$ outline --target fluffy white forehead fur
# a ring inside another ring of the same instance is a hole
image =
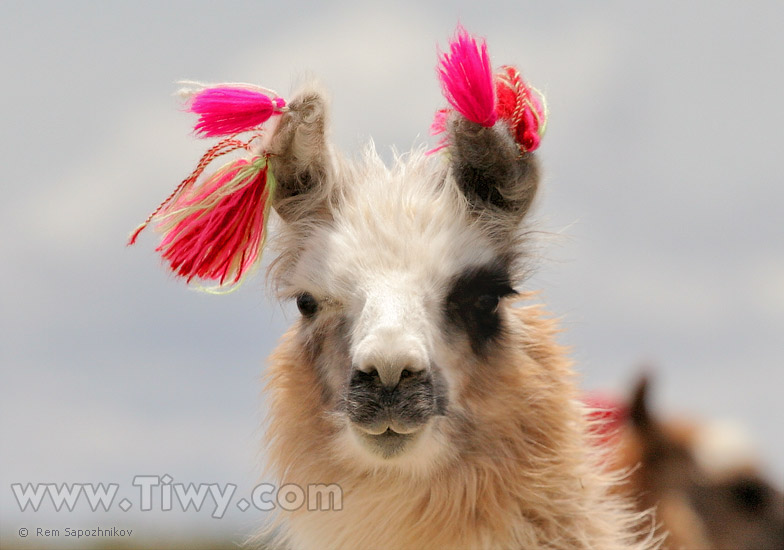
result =
[[[483,265],[495,259],[496,253],[489,237],[469,214],[469,207],[455,185],[448,181],[448,167],[444,158],[430,157],[419,151],[396,157],[392,168],[387,168],[370,143],[357,164],[342,163],[336,175],[336,192],[342,197],[336,202],[333,221],[312,227],[290,279],[283,284],[285,294],[308,291],[318,298],[337,302],[346,309],[353,309],[357,300],[364,301],[378,289],[430,296],[441,295],[448,281],[468,267]]]

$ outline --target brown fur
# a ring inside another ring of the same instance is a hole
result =
[[[338,483],[343,489],[343,510],[311,512],[304,509],[284,514],[280,519],[291,525],[278,542],[307,547],[345,549],[398,548],[509,548],[592,549],[649,548],[653,542],[639,542],[630,524],[636,520],[619,501],[606,494],[611,481],[603,477],[584,435],[586,430],[570,366],[563,349],[554,342],[555,322],[544,317],[539,307],[532,306],[516,309],[503,304],[508,329],[496,353],[487,364],[469,360],[467,383],[459,391],[459,413],[445,418],[443,428],[455,445],[452,456],[426,471],[416,473],[390,468],[372,470],[357,464],[333,445],[340,426],[333,421],[308,347],[303,344],[300,324],[292,327],[270,359],[267,387],[271,401],[268,440],[270,469],[281,483],[295,483],[303,487],[315,483]],[[643,530],[650,532],[650,518]]]

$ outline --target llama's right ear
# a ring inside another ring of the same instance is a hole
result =
[[[310,85],[298,93],[288,105],[287,111],[282,117],[268,148],[270,168],[277,184],[273,206],[284,221],[291,221],[305,214],[323,211],[330,185],[332,170],[330,150],[326,135],[328,104],[324,94],[317,87]]]

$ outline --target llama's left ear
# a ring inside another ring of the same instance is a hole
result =
[[[489,209],[494,213],[509,217],[514,221],[520,221],[530,208],[537,191],[539,180],[538,160],[533,152],[522,152],[505,124],[498,123],[492,127],[484,127],[459,115],[455,115],[449,125],[452,170],[456,183],[472,207],[480,211]]]
[[[284,221],[291,221],[305,215],[329,214],[325,207],[331,184],[333,168],[329,146],[326,135],[328,116],[328,103],[324,93],[314,85],[309,85],[297,94],[289,104],[287,112],[283,115],[268,148],[270,167],[277,184],[273,206]]]
[[[489,60],[486,44],[470,35],[459,26],[448,52],[441,54],[438,72],[444,94],[452,108],[439,111],[431,129],[434,134],[447,132],[439,148],[448,147],[455,182],[475,211],[480,215],[488,211],[490,218],[500,218],[505,222],[518,223],[530,208],[537,190],[539,179],[538,165],[534,152],[538,147],[545,128],[546,114],[543,98],[522,80],[520,73],[514,67],[504,66],[494,73]]]

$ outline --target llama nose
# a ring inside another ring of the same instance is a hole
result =
[[[422,369],[416,369],[407,363],[388,363],[372,362],[372,364],[363,365],[359,370],[374,377],[378,377],[382,385],[387,388],[393,389],[398,385],[401,379],[406,379]]]
[[[393,388],[397,386],[401,380],[426,370],[428,362],[422,345],[413,337],[385,337],[377,334],[365,340],[356,357],[355,368],[360,371],[370,375],[377,376],[384,387]]]

